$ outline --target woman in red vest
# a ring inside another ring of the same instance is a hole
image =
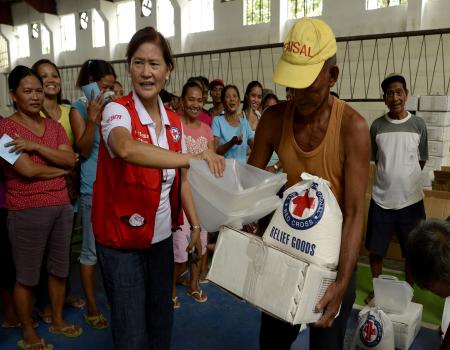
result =
[[[207,161],[212,172],[217,176],[222,176],[224,164],[223,158],[208,150],[197,156],[185,154],[181,121],[173,111],[165,108],[158,94],[164,87],[174,64],[169,45],[161,34],[149,26],[136,32],[128,45],[127,58],[132,85],[132,93],[109,104],[104,109],[101,126],[101,135],[96,180],[94,184],[92,216],[93,229],[97,244],[97,254],[103,274],[104,286],[111,304],[111,324],[115,349],[169,349],[173,319],[173,307],[171,297],[174,262],[172,236],[172,231],[182,223],[181,203],[191,226],[191,242],[188,248],[201,252],[199,223],[185,171],[191,159],[203,159]]]

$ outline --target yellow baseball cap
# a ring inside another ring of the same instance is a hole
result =
[[[305,88],[309,86],[314,82],[321,70],[325,61],[335,55],[337,48],[335,36],[331,28],[322,20],[310,18],[302,18],[294,24],[284,41],[283,51],[282,55],[275,68],[273,79],[275,83],[292,88]]]

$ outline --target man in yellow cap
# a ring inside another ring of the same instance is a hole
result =
[[[336,39],[331,29],[323,20],[304,18],[295,23],[284,42],[283,53],[274,71],[274,81],[291,89],[293,96],[292,100],[269,107],[263,114],[256,132],[254,148],[247,163],[261,168],[265,167],[273,151],[277,152],[288,177],[287,188],[300,181],[300,174],[304,171],[324,178],[331,183],[331,188],[340,205],[343,214],[342,235],[337,280],[329,286],[324,296],[318,303],[316,308],[323,310],[323,317],[310,328],[310,349],[343,349],[345,330],[355,297],[355,269],[362,237],[365,193],[368,179],[370,139],[367,124],[363,117],[344,102],[330,95],[330,89],[338,80],[339,70],[336,64]],[[261,322],[260,339],[260,349],[289,349],[299,333],[299,326],[293,326],[263,313]]]

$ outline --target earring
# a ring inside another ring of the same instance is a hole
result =
[[[167,75],[165,79],[166,81],[169,80],[169,75]]]

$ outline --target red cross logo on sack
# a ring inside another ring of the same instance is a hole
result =
[[[325,208],[325,203],[322,192],[319,191],[317,183],[313,182],[310,187],[299,193],[295,191],[288,194],[284,200],[283,207],[283,216],[286,223],[291,227],[297,230],[306,230],[316,225],[322,218]]]
[[[313,209],[315,204],[315,198],[313,197],[309,197],[309,190],[306,190],[304,194],[303,195],[299,195],[292,200],[292,202],[295,206],[294,210],[291,212],[298,217],[303,217],[304,211],[307,209]]]
[[[365,322],[360,329],[360,339],[365,346],[373,347],[380,343],[382,336],[383,331],[382,327],[380,323],[373,315],[369,314]]]

